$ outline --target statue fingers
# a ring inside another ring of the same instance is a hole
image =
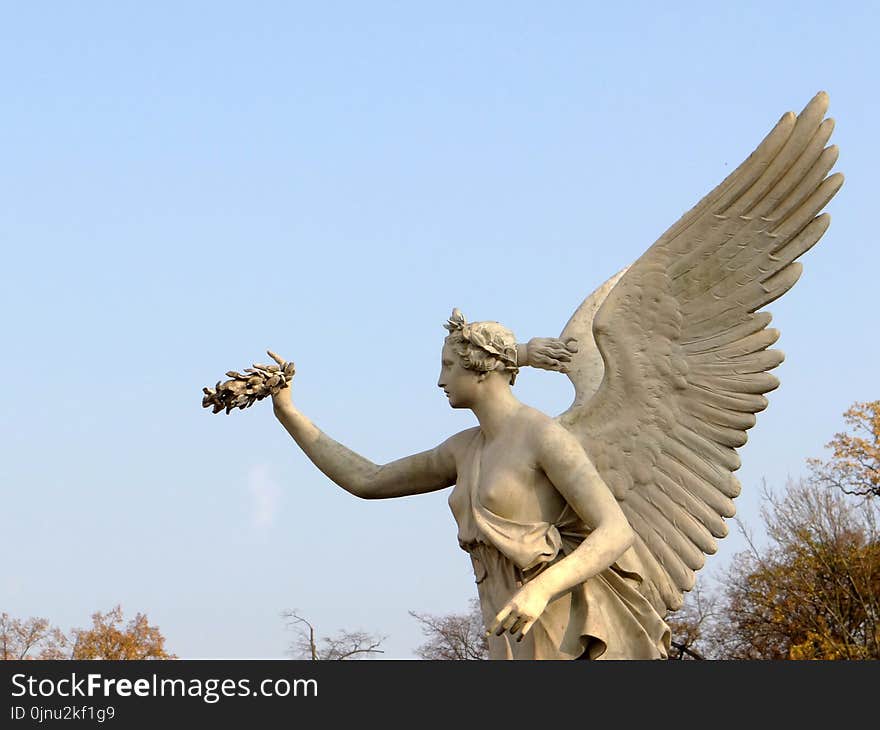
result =
[[[508,605],[503,608],[496,616],[492,624],[486,632],[487,636],[493,634],[500,636],[503,632],[502,624],[512,611],[512,607]]]
[[[571,355],[567,349],[563,348],[554,348],[549,354],[558,361],[569,362],[571,361]]]
[[[520,633],[524,626],[527,622],[527,618],[524,616],[519,616],[514,623],[510,626],[508,630],[511,635],[515,637]]]
[[[548,352],[539,352],[534,354],[534,363],[546,368],[551,367],[555,361],[555,358],[551,356]]]
[[[289,383],[295,373],[295,367],[293,361],[286,361],[279,355],[267,349],[267,354],[277,363],[284,378],[283,378],[285,386]]]
[[[285,366],[286,362],[282,357],[270,350],[267,350],[267,354],[282,368]]]
[[[534,618],[525,623],[521,630],[519,635],[517,638],[518,642],[523,640],[523,639],[529,632],[538,619]]]
[[[506,617],[501,623],[498,627],[495,632],[496,636],[500,636],[509,630],[509,629],[513,624],[516,620],[516,616],[512,614]]]
[[[563,373],[568,372],[568,369],[564,363],[557,359],[546,357],[542,361],[541,365],[544,369],[558,371]]]
[[[505,615],[499,620],[496,616],[496,623],[497,627],[494,632],[496,636],[500,636],[506,632],[519,620],[519,616],[518,612],[515,612],[512,607],[507,607],[499,613],[499,617]]]
[[[562,355],[569,357],[570,353],[577,352],[577,339],[570,337],[565,340],[554,338],[549,338],[542,343],[542,349],[544,349],[550,354],[556,357]]]

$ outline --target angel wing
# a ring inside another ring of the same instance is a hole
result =
[[[612,289],[630,267],[626,267],[601,285],[580,305],[564,328],[559,339],[564,341],[571,337],[577,339],[578,351],[572,355],[567,367],[569,377],[574,384],[576,393],[575,400],[570,409],[558,418],[564,419],[570,412],[577,412],[587,403],[598,390],[604,375],[604,363],[593,333],[593,323],[595,315]]]
[[[813,98],[800,115],[786,113],[757,149],[729,176],[676,223],[613,283],[597,311],[588,298],[566,326],[563,336],[592,331],[583,366],[570,368],[577,395],[573,405],[558,420],[578,437],[619,502],[637,536],[633,547],[644,568],[643,591],[661,613],[681,607],[684,592],[694,587],[695,574],[728,531],[724,518],[733,516],[740,485],[731,473],[741,466],[736,451],[768,402],[763,394],[778,387],[778,380],[768,371],[782,363],[783,353],[769,348],[780,334],[769,326],[771,314],[757,311],[792,288],[803,268],[796,260],[819,240],[829,225],[829,215],[819,213],[844,182],[841,174],[827,175],[838,157],[836,146],[826,147],[834,122],[823,118],[829,101],[823,91]],[[602,353],[601,385],[596,389],[595,349]]]

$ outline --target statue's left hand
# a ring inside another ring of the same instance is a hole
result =
[[[527,364],[538,368],[563,372],[567,372],[567,365],[571,360],[571,354],[578,352],[577,339],[570,337],[564,341],[557,338],[532,338],[527,345]]]
[[[519,641],[528,633],[534,624],[544,611],[551,598],[537,580],[526,584],[517,592],[497,615],[487,633],[501,636],[506,630]]]

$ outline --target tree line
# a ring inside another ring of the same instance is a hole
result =
[[[178,657],[165,651],[165,640],[157,626],[150,625],[146,615],[139,613],[126,622],[120,605],[104,613],[99,611],[92,614],[92,626],[84,629],[77,628],[65,633],[44,618],[17,619],[4,612],[0,613],[0,660],[59,660],[63,659],[82,660],[123,660],[174,659]]]
[[[780,494],[765,489],[761,516],[767,545],[762,545],[742,526],[748,549],[737,554],[713,586],[699,585],[681,610],[668,619],[673,630],[675,658],[860,660],[880,658],[880,531],[877,524],[880,511],[880,401],[856,403],[843,415],[849,430],[838,434],[825,446],[832,451],[828,459],[809,458],[809,476],[788,484]]]

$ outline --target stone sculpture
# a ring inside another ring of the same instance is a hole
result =
[[[540,659],[644,659],[665,657],[670,643],[665,613],[678,608],[704,561],[728,531],[724,519],[733,516],[740,485],[732,474],[741,464],[736,452],[778,381],[769,371],[782,363],[783,353],[768,348],[779,338],[768,313],[759,310],[792,288],[802,271],[797,259],[823,236],[830,218],[820,212],[841,186],[842,174],[828,175],[837,158],[836,146],[826,147],[834,122],[824,118],[828,96],[819,92],[799,115],[786,113],[750,157],[655,242],[638,260],[609,280],[581,304],[558,338],[540,338],[518,346],[511,331],[496,322],[468,322],[457,309],[447,322],[439,382],[453,408],[471,408],[480,425],[457,434],[435,448],[379,467],[328,437],[291,404],[291,365],[275,354],[278,369],[228,375],[253,385],[206,391],[205,405],[242,407],[271,394],[277,418],[316,466],[344,489],[362,498],[389,498],[455,487],[448,500],[459,527],[459,542],[472,560],[493,658]],[[575,403],[555,419],[517,401],[510,388],[523,364],[566,372],[575,386]]]

